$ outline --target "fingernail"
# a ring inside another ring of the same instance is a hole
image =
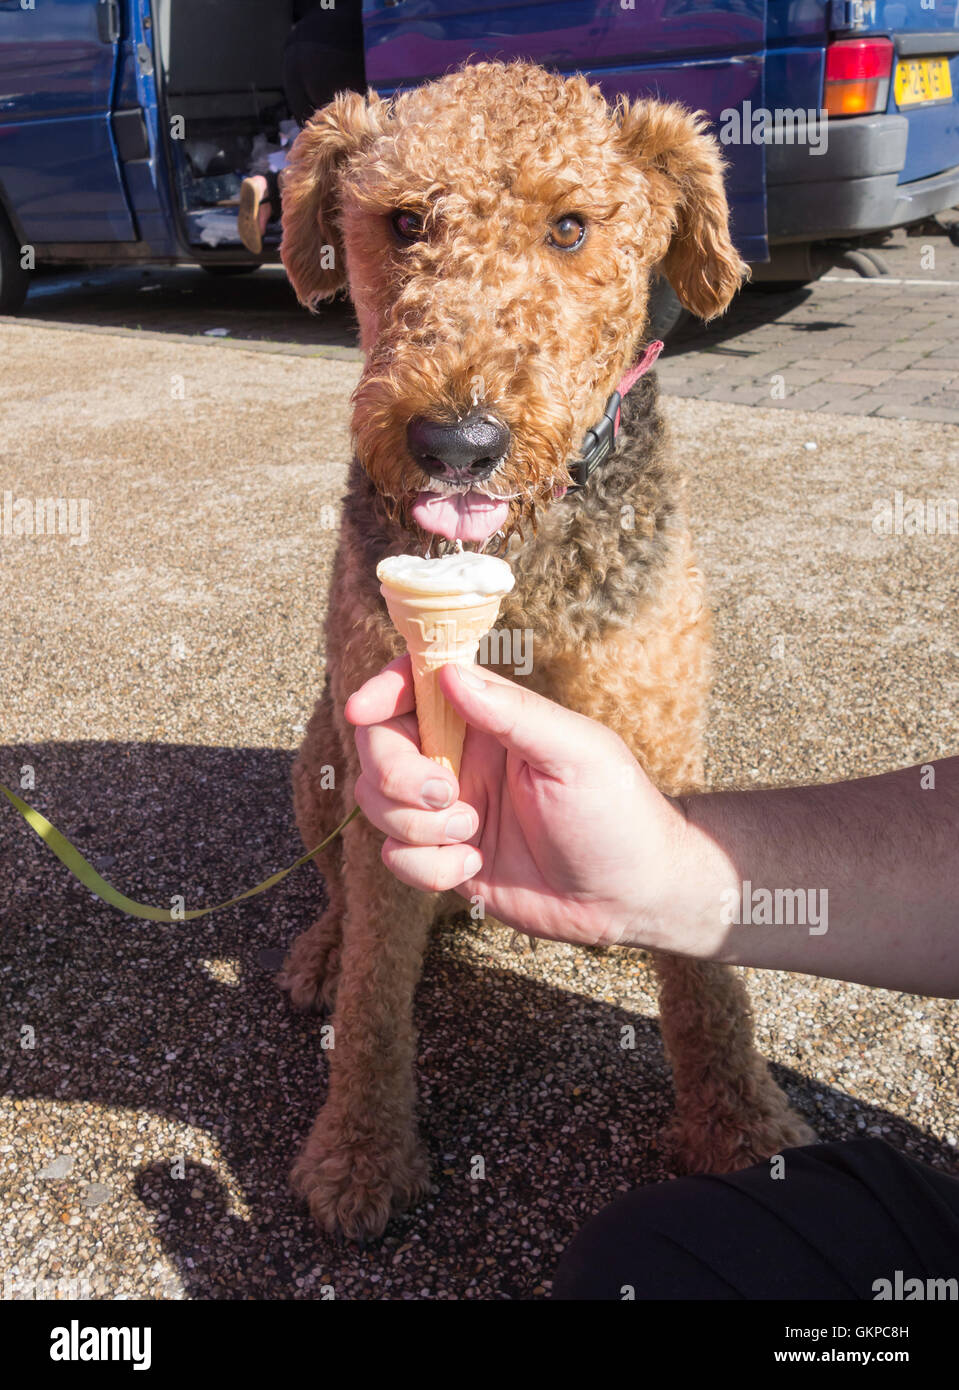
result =
[[[473,824],[471,817],[465,813],[458,813],[449,819],[444,828],[444,834],[446,838],[457,840],[467,839],[472,832]]]
[[[471,878],[478,872],[482,864],[482,859],[479,853],[472,851],[466,858],[463,866],[464,878]]]
[[[488,683],[481,679],[473,670],[461,666],[457,666],[457,672],[460,680],[470,688],[476,690],[485,690]]]
[[[421,794],[423,801],[429,806],[442,809],[450,805],[453,800],[453,787],[444,780],[430,778],[422,787]]]

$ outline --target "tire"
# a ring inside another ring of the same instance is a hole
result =
[[[647,339],[652,340],[658,339],[665,342],[684,323],[690,318],[689,312],[683,307],[666,279],[657,275],[651,283],[648,310],[648,320],[646,334]]]
[[[208,274],[215,277],[230,277],[255,273],[260,267],[260,263],[246,264],[225,264],[221,265],[205,264],[200,267]]]
[[[14,234],[4,213],[0,209],[0,315],[16,315],[23,306],[28,291],[30,280],[30,273],[21,267],[21,247],[18,240]]]
[[[761,281],[750,283],[750,290],[765,294],[786,294],[793,293],[806,288],[816,282],[816,278],[805,280]]]

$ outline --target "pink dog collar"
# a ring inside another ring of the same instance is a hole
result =
[[[611,453],[620,428],[622,399],[636,383],[656,362],[664,346],[662,341],[656,340],[647,347],[639,360],[623,376],[616,391],[609,398],[602,418],[586,435],[579,460],[571,468],[574,486],[584,487],[593,471]]]

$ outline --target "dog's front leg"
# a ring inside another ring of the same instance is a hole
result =
[[[728,965],[657,953],[653,960],[660,985],[660,1016],[664,1046],[672,1068],[677,1100],[671,1138],[684,1167],[691,1172],[733,1172],[792,1147],[815,1142],[816,1134],[792,1108],[754,1046],[751,1010],[742,974]]]
[[[314,1218],[323,1229],[359,1239],[381,1235],[392,1213],[418,1200],[428,1188],[428,1164],[417,1133],[415,1107],[413,999],[437,899],[402,885],[386,870],[379,854],[384,837],[361,817],[344,831],[345,909],[340,974],[334,1011],[329,1096],[293,1169],[294,1186],[307,1200]]]

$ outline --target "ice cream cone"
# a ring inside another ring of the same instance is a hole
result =
[[[405,641],[411,658],[418,726],[423,754],[459,775],[465,732],[464,721],[445,699],[439,687],[439,669],[448,662],[467,666],[475,661],[482,637],[494,627],[503,595],[512,585],[512,578],[504,562],[496,561],[505,571],[508,583],[497,572],[498,592],[430,592],[421,576],[427,572],[421,569],[400,578],[389,573],[389,562],[382,563],[377,572],[392,622]],[[442,561],[424,561],[414,557],[392,557],[396,560],[415,559],[419,566],[438,565]],[[457,559],[484,560],[491,558],[469,555]]]

